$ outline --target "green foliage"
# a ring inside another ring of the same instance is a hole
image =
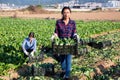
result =
[[[43,45],[47,46],[51,46],[51,43],[50,38],[54,31],[54,27],[55,21],[44,20],[32,19],[20,19],[4,18],[0,18],[0,23],[1,21],[0,28],[0,42],[1,40],[0,45],[0,73],[1,71],[0,75],[2,75],[6,74],[7,70],[11,68],[9,65],[9,68],[3,68],[7,66],[7,64],[12,64],[17,67],[13,67],[12,69],[14,69],[23,64],[24,62],[24,57],[23,57],[24,55],[21,48],[21,45],[25,37],[26,38],[28,36],[29,32],[33,31],[34,33],[35,31],[35,37],[37,40],[37,50],[39,53],[39,48]],[[6,65],[2,65],[3,62]],[[45,34],[49,34],[50,35],[45,35]]]
[[[37,7],[42,8],[42,5],[37,5]]]
[[[14,18],[16,19],[10,18],[0,18],[0,75],[6,75],[8,71],[8,70],[17,68],[23,64],[25,60],[24,61],[23,53],[21,47],[22,42],[28,35],[31,31],[35,32],[35,37],[37,41],[37,52],[41,51],[39,49],[42,45],[51,47],[51,43],[50,38],[53,33],[54,33],[55,25],[55,20],[49,20],[31,19],[22,19]],[[113,34],[110,34],[96,38],[96,41],[108,40],[112,40],[112,41],[114,44],[112,47],[99,50],[93,48],[89,48],[90,50],[91,51],[87,54],[83,54],[82,58],[77,58],[73,60],[72,73],[74,75],[78,75],[78,76],[84,73],[84,75],[88,76],[89,79],[89,71],[90,73],[93,69],[93,63],[94,65],[97,61],[106,59],[110,59],[112,60],[115,56],[119,55],[119,49],[117,51],[116,48],[119,48],[120,48],[120,44],[116,44],[120,42],[120,32],[117,32]],[[86,41],[91,35],[96,34],[98,34],[103,32],[112,31],[110,30],[120,29],[120,22],[99,21],[89,21],[91,22],[76,21],[77,31],[80,37],[80,38],[84,38]],[[85,71],[82,70],[84,67]],[[70,41],[71,43],[71,40]]]
[[[63,39],[55,38],[55,45],[62,45],[60,46],[67,45],[75,45],[75,41],[73,39],[69,38],[68,39],[66,38]]]
[[[88,37],[93,34],[98,34],[102,32],[105,32],[110,31],[115,29],[119,29],[120,28],[119,24],[120,26],[120,23],[118,22],[102,21],[92,21],[86,22],[80,21],[82,22],[76,21],[77,27],[77,31],[80,36],[80,37],[84,38]]]

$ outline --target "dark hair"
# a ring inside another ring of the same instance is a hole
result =
[[[34,37],[34,32],[30,32],[28,36],[31,37],[35,38]]]
[[[66,9],[68,9],[70,12],[71,14],[71,10],[70,7],[65,6],[65,8],[64,6],[61,12],[62,15],[64,11]]]

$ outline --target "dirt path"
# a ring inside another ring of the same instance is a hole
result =
[[[116,21],[120,21],[120,12],[110,11],[112,12],[108,11],[104,11],[106,12],[100,11],[96,11],[98,12],[92,11],[94,12],[72,12],[71,18],[75,20],[105,20]],[[0,17],[5,17],[10,16],[8,17],[15,16],[21,18],[44,18],[57,19],[61,18],[61,14],[59,12],[55,13],[53,13],[47,14],[49,13],[45,14],[33,14],[27,11],[25,12],[17,12],[13,11],[15,12],[0,12]]]

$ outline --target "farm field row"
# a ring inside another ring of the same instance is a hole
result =
[[[51,36],[54,32],[55,24],[55,20],[36,19],[28,19],[10,18],[0,18],[0,76],[4,75],[8,75],[8,71],[11,70],[16,69],[21,66],[23,65],[24,61],[23,53],[21,51],[21,45],[24,38],[27,37],[29,32],[31,31],[35,32],[35,36],[37,40],[37,53],[41,52],[40,51],[40,47],[44,45],[44,46],[48,46],[51,47],[51,43],[50,38]],[[79,75],[75,73],[79,72],[83,71],[80,68],[84,68],[84,66],[87,70],[86,66],[89,66],[88,69],[96,62],[102,59],[111,59],[116,56],[119,55],[119,46],[116,46],[119,41],[119,31],[117,34],[117,32],[113,34],[108,34],[108,35],[95,38],[98,41],[107,40],[111,40],[116,45],[111,47],[113,48],[104,49],[106,50],[101,50],[91,49],[91,51],[87,54],[82,55],[82,60],[81,57],[73,60],[73,67],[72,74],[75,74],[79,76]],[[113,30],[120,29],[120,22],[102,21],[92,21],[86,22],[78,20],[76,20],[77,32],[81,39],[86,39],[90,38],[90,36],[95,34],[99,34],[103,32],[108,32]],[[118,51],[116,51],[116,48],[118,48]],[[79,67],[79,71],[78,70],[77,66],[78,67]],[[78,64],[77,62],[79,62],[79,65]],[[91,68],[90,70],[92,70]],[[99,58],[96,58],[97,57]],[[88,61],[90,62],[87,62]]]

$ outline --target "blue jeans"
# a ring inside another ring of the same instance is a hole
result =
[[[60,55],[60,58],[61,62],[60,60],[61,64],[62,70],[65,71],[65,77],[70,77],[71,66],[72,62],[72,55],[70,54],[66,54],[68,55]]]

